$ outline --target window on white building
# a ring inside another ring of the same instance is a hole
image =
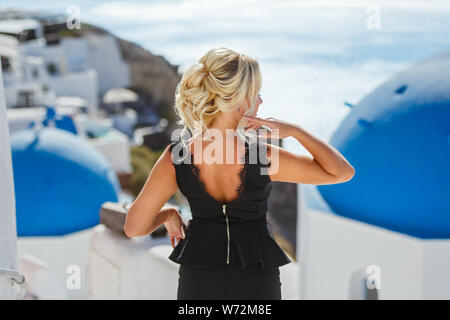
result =
[[[21,107],[30,107],[34,106],[34,92],[32,91],[20,91],[19,90],[18,95],[17,105]]]

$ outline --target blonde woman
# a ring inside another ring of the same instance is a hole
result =
[[[170,143],[154,166],[142,190],[129,209],[124,230],[129,237],[148,235],[163,223],[168,231],[173,250],[169,258],[179,264],[177,299],[281,299],[280,266],[290,263],[290,259],[276,243],[266,219],[267,203],[272,181],[311,184],[333,184],[346,182],[354,176],[354,169],[339,152],[307,131],[297,124],[272,118],[262,119],[255,116],[263,100],[259,94],[261,86],[261,74],[258,62],[253,58],[226,48],[216,48],[207,52],[200,60],[185,71],[176,91],[175,108],[185,133],[191,133],[191,137]],[[294,154],[274,144],[262,143],[255,130],[264,127],[271,129],[264,137],[277,133],[279,138],[294,137],[310,152],[311,156]],[[178,188],[187,197],[193,218],[185,226],[178,210],[161,208]]]

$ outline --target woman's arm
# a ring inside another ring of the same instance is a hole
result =
[[[128,237],[142,236],[151,233],[175,214],[174,209],[166,209],[160,210],[163,206],[178,189],[175,173],[175,169],[172,163],[171,154],[168,146],[153,167],[141,191],[128,210],[124,227],[124,231]]]
[[[295,138],[310,152],[312,156],[294,154],[280,147],[268,144],[267,155],[271,162],[268,172],[272,180],[288,182],[320,185],[323,184],[334,184],[349,181],[355,175],[355,170],[338,150],[314,136],[298,125],[278,120],[273,118],[263,119],[252,117],[249,121],[251,128],[257,128],[263,125],[272,129],[278,129],[279,138],[291,136]]]

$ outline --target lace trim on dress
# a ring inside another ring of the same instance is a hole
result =
[[[238,175],[240,182],[238,186],[235,190],[236,190],[238,195],[236,199],[227,202],[232,202],[236,201],[242,197],[245,191],[245,182],[247,170],[247,165],[249,161],[249,156],[248,147],[245,143],[245,152],[241,159],[243,158],[243,163],[238,173]],[[193,155],[190,151],[188,151],[190,155],[191,160],[190,165],[192,172],[196,178],[200,185],[205,195],[219,203],[227,203],[225,202],[216,200],[211,194],[207,191],[205,183],[200,179],[200,169],[194,164],[194,160]]]
[[[244,147],[246,148],[244,156],[244,163],[242,167],[239,172],[240,184],[237,188],[236,190],[238,193],[238,197],[240,197],[244,194],[245,188],[245,183],[247,171],[247,165],[249,161],[249,153],[247,145]]]

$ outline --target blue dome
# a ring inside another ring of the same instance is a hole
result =
[[[32,129],[22,130],[11,135],[11,145],[16,201],[16,211],[18,235],[25,236],[62,235],[94,226],[99,223],[99,211],[104,201],[117,201],[120,188],[117,176],[101,153],[81,138],[67,131],[49,127],[45,127],[36,132]]]
[[[344,184],[318,186],[319,191],[336,214],[420,238],[450,238],[450,75],[450,51],[421,62],[398,74],[375,90],[361,101],[343,121],[329,142],[340,151],[356,169],[355,178]]]

